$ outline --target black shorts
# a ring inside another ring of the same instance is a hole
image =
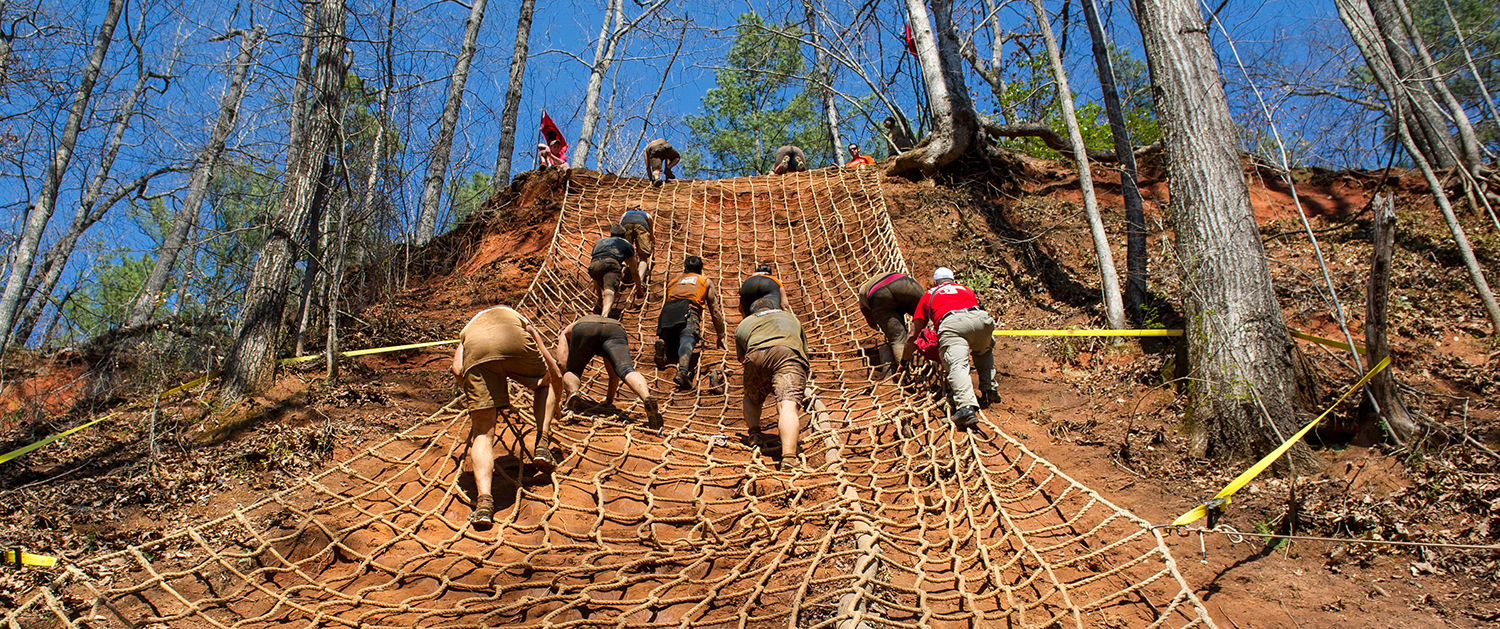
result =
[[[668,361],[675,362],[682,356],[682,340],[686,340],[695,347],[699,339],[700,317],[699,311],[689,299],[671,299],[663,306],[658,322],[657,335],[666,343]]]
[[[596,356],[603,357],[613,369],[616,375],[621,378],[634,371],[625,329],[618,322],[581,322],[573,325],[569,338],[569,353],[565,370],[581,377],[588,363]]]

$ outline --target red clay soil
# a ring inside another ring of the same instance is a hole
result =
[[[675,517],[700,521],[705,498],[779,522],[794,511],[809,515],[796,534],[820,540],[828,530],[814,505],[837,501],[836,484],[815,483],[794,496],[778,486],[743,493],[721,477],[755,464],[690,433],[737,435],[741,429],[721,401],[701,427],[704,399],[669,408],[669,425],[690,457],[713,462],[704,472],[658,466],[664,454],[625,423],[564,424],[561,437],[575,455],[572,471],[511,507],[503,539],[450,528],[468,514],[462,490],[449,487],[461,423],[428,420],[453,396],[445,347],[361,359],[336,387],[293,372],[277,396],[263,399],[264,417],[210,444],[189,439],[201,409],[191,400],[173,401],[158,410],[159,444],[146,438],[147,415],[133,415],[22,459],[0,473],[0,501],[21,506],[0,517],[0,542],[80,559],[161,537],[261,499],[319,470],[333,470],[320,483],[332,493],[293,496],[250,511],[253,529],[229,524],[204,536],[243,544],[290,535],[272,545],[336,588],[311,590],[312,604],[348,619],[360,614],[316,593],[367,593],[371,602],[455,605],[500,583],[515,583],[487,618],[497,624],[584,619],[541,603],[592,583],[608,584],[600,596],[634,600],[665,582],[646,575],[707,574],[664,553],[624,544],[599,552],[541,556],[519,550],[543,541],[633,538],[643,529],[633,514],[647,514],[667,547],[707,529],[676,525]],[[1177,428],[1181,394],[1163,384],[1171,352],[1154,346],[1018,337],[996,343],[1004,402],[987,413],[999,428],[1102,496],[1152,522],[1166,522],[1211,495],[1245,464],[1192,459]],[[1167,538],[1185,580],[1220,627],[1478,627],[1500,620],[1495,552],[1394,549],[1314,541],[1269,549],[1257,536],[1236,545],[1222,536],[1193,537]],[[945,264],[985,294],[1001,328],[1095,327],[1100,319],[1092,251],[1069,171],[1055,164],[1000,194],[885,181],[882,188],[905,256],[919,280]],[[1241,531],[1282,530],[1318,535],[1495,544],[1500,538],[1495,461],[1470,444],[1429,441],[1414,450],[1352,446],[1330,431],[1323,469],[1298,476],[1299,513],[1289,517],[1287,474],[1271,471],[1238,495],[1224,522]],[[1491,402],[1500,376],[1487,326],[1421,182],[1408,174],[1396,179],[1400,222],[1390,342],[1409,405],[1494,447],[1500,416]],[[361,312],[347,348],[451,337],[475,310],[522,296],[542,267],[563,199],[562,175],[550,173],[525,181],[423,251],[407,291]],[[1303,173],[1296,187],[1357,335],[1368,259],[1366,204],[1381,180],[1377,173]],[[1284,182],[1249,168],[1258,215],[1289,325],[1324,337],[1341,335],[1319,293],[1323,284]],[[1153,289],[1172,302],[1177,285],[1169,238],[1159,230],[1166,185],[1147,167]],[[1324,403],[1354,379],[1340,355],[1304,345],[1322,377]],[[1123,222],[1115,184],[1101,174],[1101,195],[1118,265],[1124,269]],[[0,608],[13,607],[51,575],[8,571],[0,576]],[[264,597],[248,597],[225,608],[223,619],[262,615],[302,623],[311,617],[272,609]],[[854,572],[844,558],[817,569],[813,549],[793,548],[789,569],[820,578]],[[729,279],[774,240],[707,257]],[[1477,217],[1465,217],[1482,260],[1495,273],[1500,244]],[[343,487],[370,485],[370,478],[395,490],[369,497],[362,513],[339,508]],[[160,566],[191,569],[201,558],[188,544],[160,547]],[[361,557],[401,558],[402,588]],[[375,621],[427,625],[445,618],[402,615],[386,607]],[[1140,626],[1143,618],[1121,607],[1094,626]],[[653,623],[691,615],[691,604],[656,607]],[[744,588],[719,585],[718,605],[743,605]],[[796,585],[744,564],[772,592]],[[295,591],[304,578],[289,572],[270,581],[274,590]],[[326,514],[339,543],[297,514]],[[431,540],[451,538],[456,559],[430,555]],[[845,580],[815,584],[808,600],[826,600]],[[748,530],[752,523],[729,517],[714,525],[721,534]],[[546,505],[562,503],[602,509],[606,520]],[[1017,451],[983,445],[978,460],[1003,460]],[[181,588],[201,598],[215,590],[184,576]],[[1336,412],[1335,426],[1357,422],[1353,404]],[[794,303],[831,293],[792,287]],[[766,223],[794,229],[795,217],[774,213]],[[854,325],[846,332],[867,346],[875,335]],[[93,601],[67,598],[62,604],[83,613]],[[414,430],[393,445],[378,446],[402,429]],[[828,362],[823,368],[846,374],[852,367]],[[652,376],[655,389],[666,390],[666,376]],[[918,509],[923,522],[944,512]],[[653,318],[650,303],[633,324]],[[705,242],[687,225],[687,242]],[[771,560],[753,551],[733,558]],[[627,393],[625,412],[639,414]]]

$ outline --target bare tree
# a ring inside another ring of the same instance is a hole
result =
[[[638,16],[628,22],[624,22],[622,0],[607,0],[606,9],[585,94],[584,113],[579,137],[574,146],[574,152],[569,165],[574,168],[584,167],[600,115],[599,99],[604,79],[618,53],[618,47],[623,37],[666,4],[666,0],[657,0],[646,6]]]
[[[72,159],[87,108],[126,0],[111,0],[103,20],[96,33],[92,52],[81,75],[61,134],[57,137],[55,150],[46,170],[44,181],[28,213],[21,237],[12,255],[10,275],[0,296],[0,351],[5,348],[14,325],[24,287],[35,263],[42,236],[54,212],[62,180]]]
[[[1388,302],[1396,226],[1396,216],[1394,210],[1394,195],[1378,195],[1372,204],[1374,217],[1372,228],[1373,251],[1370,275],[1367,286],[1365,338],[1368,363],[1374,365],[1390,354],[1387,334]],[[1392,440],[1398,443],[1406,443],[1418,430],[1415,421],[1401,399],[1391,370],[1385,370],[1370,380],[1367,390],[1391,434]]]
[[[1126,283],[1124,294],[1125,307],[1135,322],[1144,321],[1143,306],[1148,298],[1147,265],[1148,245],[1142,198],[1139,191],[1137,167],[1132,150],[1132,143],[1125,121],[1107,44],[1094,0],[1080,0],[1091,38],[1093,55],[1120,170],[1121,190],[1126,219],[1127,239]]]
[[[509,78],[502,115],[494,174],[494,186],[498,188],[507,185],[510,180],[516,133],[515,129],[521,97],[527,57],[530,33],[533,20],[535,0],[522,0],[519,10],[514,48],[509,71]]]
[[[999,10],[994,0],[984,0],[985,20],[989,25],[992,33],[992,44],[990,58],[986,60],[979,57],[973,45],[962,45],[960,52],[979,76],[984,79],[991,89],[992,95],[1004,118],[1004,123],[1013,124],[1018,122],[1014,101],[1007,93],[1007,86],[1003,72],[1004,64],[1003,55],[1004,43],[1009,35],[1000,25]]]
[[[839,128],[839,113],[836,106],[832,86],[833,82],[832,59],[827,53],[820,33],[822,28],[818,22],[813,0],[802,0],[809,37],[814,43],[814,75],[819,86],[820,101],[835,163],[842,164],[848,160]]]
[[[1052,69],[1060,106],[1079,173],[1079,183],[1101,277],[1101,287],[1107,323],[1112,329],[1123,329],[1125,325],[1124,311],[1113,256],[1097,203],[1087,151],[1073,105],[1073,98],[1057,44],[1052,32],[1046,11],[1039,0],[1030,0]]]
[[[935,177],[939,169],[961,156],[973,143],[978,127],[978,121],[964,81],[958,41],[953,31],[950,0],[932,0],[933,13],[930,19],[923,0],[904,0],[911,21],[917,59],[920,66],[933,124],[932,132],[924,142],[895,158],[886,171],[892,175],[918,170],[928,177]]]
[[[311,88],[312,108],[300,146],[288,151],[289,158],[275,216],[260,251],[248,286],[239,324],[223,365],[223,380],[218,399],[224,405],[233,404],[268,385],[274,372],[274,356],[283,331],[282,320],[290,279],[299,248],[304,245],[318,188],[324,183],[330,155],[342,118],[345,73],[344,0],[321,0],[317,31],[317,59]]]
[[[1137,16],[1156,97],[1155,105],[1165,140],[1171,207],[1168,213],[1174,230],[1184,292],[1189,367],[1194,381],[1187,406],[1192,450],[1198,454],[1213,453],[1225,458],[1259,455],[1280,443],[1279,434],[1290,435],[1296,428],[1294,400],[1298,399],[1294,348],[1287,333],[1271,281],[1242,170],[1236,128],[1229,110],[1201,9],[1194,0],[1136,0]],[[1292,451],[1299,464],[1313,464],[1304,445]]]
[[[227,36],[241,36],[239,52],[235,59],[229,83],[220,102],[218,116],[207,145],[199,154],[186,197],[174,217],[171,229],[166,235],[152,268],[141,291],[132,305],[125,323],[126,327],[137,327],[146,324],[159,306],[176,261],[196,222],[226,142],[235,125],[244,94],[246,81],[259,41],[264,34],[264,27],[256,25],[250,32],[234,31]]]
[[[453,138],[462,102],[469,70],[477,45],[478,34],[483,18],[486,0],[472,0],[471,10],[466,21],[464,38],[451,76],[446,100],[424,182],[424,188],[419,207],[416,241],[420,244],[430,240],[435,232],[440,199],[450,158]]]

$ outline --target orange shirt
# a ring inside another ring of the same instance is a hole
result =
[[[871,166],[876,164],[875,159],[869,155],[865,154],[861,154],[850,161],[844,166],[849,167],[856,167]]]

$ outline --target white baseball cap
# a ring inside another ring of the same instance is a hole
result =
[[[950,280],[956,279],[954,273],[949,267],[938,267],[933,274],[933,281]]]

